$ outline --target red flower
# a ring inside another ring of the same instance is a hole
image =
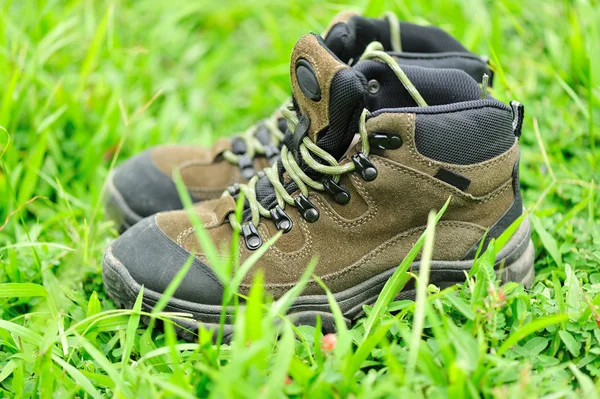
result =
[[[325,352],[330,352],[334,350],[337,342],[337,336],[334,334],[329,334],[325,335],[322,339],[321,350]]]
[[[500,302],[502,302],[506,301],[506,296],[502,288],[500,288],[498,292],[498,298]]]

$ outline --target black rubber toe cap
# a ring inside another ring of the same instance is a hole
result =
[[[112,256],[125,267],[133,279],[139,284],[154,292],[163,293],[176,274],[190,257],[190,253],[178,245],[163,233],[156,224],[154,215],[138,223],[128,230],[112,244]],[[199,304],[220,305],[223,293],[223,287],[209,266],[194,258],[193,264],[188,273],[175,293],[175,298]]]
[[[150,151],[146,151],[128,160],[117,168],[114,172],[113,179],[113,184],[123,198],[129,208],[139,216],[144,217],[163,211],[181,209],[182,205],[174,183],[171,178],[156,167],[151,158]]]

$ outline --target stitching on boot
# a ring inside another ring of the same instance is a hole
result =
[[[321,281],[329,281],[335,279],[363,266],[368,261],[374,258],[381,252],[390,246],[395,244],[399,241],[411,235],[417,234],[425,230],[426,226],[421,226],[410,229],[398,234],[379,246],[375,248],[352,265],[339,271],[321,277]],[[485,229],[469,222],[451,221],[440,221],[437,226],[445,226],[457,228],[463,228],[484,234]],[[282,283],[268,284],[266,285],[267,289],[273,288],[278,289],[288,289],[294,286],[295,282],[290,283]],[[312,279],[310,279],[307,286],[315,287],[316,282]],[[250,287],[250,285],[245,285],[246,289]]]
[[[304,240],[304,244],[299,250],[291,252],[285,252],[281,250],[277,247],[277,243],[275,243],[268,249],[267,253],[271,252],[281,260],[284,261],[296,260],[301,258],[305,256],[309,253],[312,248],[312,237],[308,228],[307,227],[307,223],[301,220],[299,224],[303,234]],[[269,238],[271,237],[268,233],[267,229],[262,225],[258,228],[264,235],[264,236]]]
[[[512,177],[506,181],[497,188],[486,195],[477,197],[471,194],[463,192],[450,184],[437,180],[431,176],[422,172],[420,172],[389,160],[378,156],[373,156],[373,160],[381,166],[384,166],[402,173],[407,174],[434,185],[451,191],[453,195],[471,201],[479,203],[484,203],[500,195],[512,186]]]
[[[226,188],[207,189],[199,187],[189,186],[188,185],[188,190],[194,193],[198,193],[202,194],[211,195],[215,194],[217,196],[214,198],[218,198],[218,196],[222,194],[225,189]]]
[[[195,232],[195,226],[191,226],[183,231],[178,235],[176,240],[178,244],[182,247],[186,247],[183,244],[183,240],[187,239],[191,233]],[[210,216],[212,219],[212,221],[203,225],[204,228],[209,228],[216,227],[219,223],[219,222],[214,214],[210,213],[198,213],[199,216]]]
[[[369,194],[358,177],[354,175],[350,176],[357,190],[367,205],[367,211],[357,218],[352,220],[341,218],[330,206],[326,201],[323,201],[317,197],[313,198],[315,202],[320,205],[320,209],[334,221],[335,223],[344,228],[352,228],[366,223],[376,216],[378,209],[377,204]]]
[[[402,239],[413,234],[421,232],[421,233],[425,230],[426,226],[416,227],[394,237],[378,247],[371,251],[353,265],[341,270],[322,277],[323,281],[334,279],[344,275],[354,270],[363,266],[368,261],[373,259],[384,250],[395,244]],[[440,221],[437,226],[446,226],[454,228],[463,228],[481,233],[482,235],[486,230],[474,224],[468,222],[452,221]]]

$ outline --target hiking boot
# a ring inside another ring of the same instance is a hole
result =
[[[211,147],[184,145],[161,145],[150,149],[128,160],[111,173],[108,179],[105,198],[108,217],[116,221],[119,230],[123,231],[143,218],[161,211],[180,209],[182,205],[173,180],[173,171],[178,170],[189,193],[195,202],[217,199],[230,184],[245,183],[259,171],[277,161],[286,127],[286,121],[278,111],[273,116],[260,122],[240,136],[231,138],[221,138]],[[380,41],[388,51],[404,65],[418,65],[431,67],[463,69],[479,82],[484,74],[492,75],[485,60],[467,51],[460,43],[445,32],[435,27],[425,27],[398,21],[392,14],[380,19],[365,18],[350,12],[343,12],[334,19],[327,31],[326,42],[330,49],[344,62],[355,62],[372,40]]]
[[[319,257],[314,273],[331,289],[349,323],[361,316],[363,305],[374,303],[381,289],[427,226],[428,213],[452,198],[436,229],[430,283],[443,287],[462,282],[473,264],[476,251],[501,234],[523,214],[518,168],[522,111],[517,102],[512,108],[490,97],[466,72],[452,69],[435,69],[407,66],[401,68],[382,51],[366,50],[365,59],[350,67],[332,54],[318,35],[306,35],[294,46],[291,62],[291,78],[297,117],[291,120],[278,163],[215,202],[197,214],[219,251],[228,254],[234,229],[242,231],[239,253],[240,264],[280,231],[285,232],[254,265],[240,286],[240,292],[247,295],[255,270],[264,272],[265,290],[277,299],[293,287],[313,257]],[[168,310],[191,314],[205,324],[218,323],[224,289],[197,240],[194,227],[186,210],[159,213],[136,224],[108,247],[103,258],[103,277],[108,294],[121,306],[131,307],[143,284],[145,304],[154,304],[191,254],[195,255],[192,267],[169,302]],[[502,280],[532,283],[534,250],[526,217],[496,258]],[[325,319],[330,313],[327,297],[316,282],[311,279],[289,310],[304,324],[319,314]],[[241,227],[234,217],[237,191],[244,192],[247,203]],[[415,294],[409,286],[397,298],[409,298]],[[419,269],[418,260],[411,268]],[[232,332],[228,323],[225,334]]]

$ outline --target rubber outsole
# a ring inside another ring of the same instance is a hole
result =
[[[143,217],[134,212],[127,204],[125,200],[114,184],[113,179],[113,172],[108,176],[106,189],[104,195],[104,204],[107,217],[111,220],[115,222],[118,232],[121,234],[135,224],[143,219]]]
[[[523,284],[527,287],[531,286],[534,278],[534,247],[530,237],[532,231],[527,217],[506,245],[497,255],[496,267],[499,278],[504,282],[514,281]],[[363,305],[373,305],[386,282],[397,268],[394,267],[344,291],[333,294],[341,309],[346,322],[349,327],[363,315]],[[104,284],[109,295],[119,307],[130,309],[133,305],[142,286],[131,277],[125,266],[112,255],[112,243],[106,251],[102,260]],[[335,332],[334,319],[330,309],[327,296],[323,294],[298,296],[288,311],[293,323],[300,325],[314,325],[317,317],[321,315],[323,332]],[[207,305],[171,298],[164,311],[189,314],[210,330],[217,331],[222,307],[217,305]],[[474,263],[471,259],[459,261],[431,261],[430,282],[441,288],[445,288],[465,281],[465,272],[469,271]],[[178,333],[183,339],[194,340],[197,322],[186,319],[176,319],[180,326]],[[143,305],[144,309],[150,311],[161,297],[161,294],[144,288]],[[223,333],[223,342],[229,342],[233,333],[232,319],[228,315],[234,310],[228,307]],[[416,293],[411,281],[396,297],[396,299],[414,299]],[[417,260],[411,267],[412,272],[418,272],[420,264]]]

